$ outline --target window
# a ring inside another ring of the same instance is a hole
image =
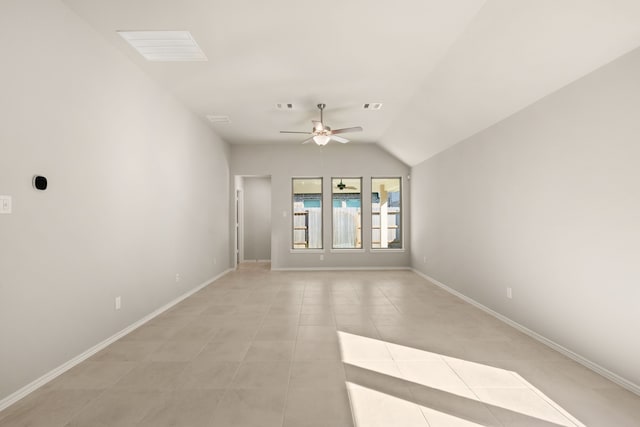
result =
[[[332,178],[332,185],[333,239],[333,248],[338,249],[357,249],[362,248],[361,213],[362,199],[361,194],[362,178]]]
[[[401,185],[401,178],[372,178],[372,199],[371,203],[372,211],[372,248],[379,249],[393,248],[398,249],[402,249],[402,244]]]
[[[292,224],[293,230],[293,249],[322,249],[322,178],[292,178],[293,202],[293,216]]]

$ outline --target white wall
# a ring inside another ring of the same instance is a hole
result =
[[[243,204],[243,218],[244,260],[270,260],[271,256],[271,179],[268,177],[244,177]]]
[[[0,194],[13,196],[13,214],[0,216],[0,400],[168,302],[229,268],[228,190],[229,186],[228,147],[199,118],[195,117],[98,36],[74,14],[56,0],[3,0],[0,4],[0,94]],[[30,187],[33,174],[43,174],[49,178],[50,188],[42,193]],[[122,310],[114,311],[114,297],[122,296]],[[176,283],[176,272],[182,275],[182,282]]]
[[[408,167],[397,159],[373,144],[330,144],[322,148],[312,144],[306,145],[232,145],[231,150],[231,173],[235,175],[270,175],[272,195],[271,203],[272,231],[271,261],[273,269],[294,268],[339,268],[362,267],[409,267],[409,196]],[[388,177],[403,176],[404,194],[405,251],[370,252],[370,215],[371,176]],[[309,253],[291,252],[291,241],[292,177],[324,177],[323,220],[324,250],[321,255],[315,251]],[[331,177],[363,177],[363,251],[354,251],[331,251]],[[319,259],[322,254],[325,260]]]
[[[640,318],[638,311],[640,296],[640,88],[640,51],[637,50],[545,98],[513,116],[413,168],[412,177],[412,266],[428,275],[630,381],[640,385]],[[513,300],[506,299],[506,287],[513,287]]]

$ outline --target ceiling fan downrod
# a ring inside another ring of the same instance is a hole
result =
[[[324,127],[323,115],[323,111],[326,106],[324,103],[319,103],[321,104],[317,104],[317,106],[320,110],[321,119],[320,121],[323,127]]]

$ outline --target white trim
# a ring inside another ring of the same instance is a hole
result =
[[[406,226],[404,226],[406,217],[405,213],[407,209],[405,201],[406,198],[405,193],[405,175],[389,176],[370,176],[369,182],[370,186],[369,192],[370,196],[373,192],[373,179],[400,179],[400,213],[401,235],[402,248],[373,248],[370,241],[370,248],[369,246],[370,254],[379,251],[383,252],[390,251],[404,252],[406,248],[405,231]],[[371,219],[373,215],[371,207],[372,203],[372,199],[369,208],[370,208],[369,217]],[[369,225],[369,231],[372,231],[372,221]],[[410,181],[410,173],[407,176],[407,181]],[[372,237],[371,233],[369,237]]]
[[[366,253],[365,248],[331,248],[330,251],[332,253],[344,254],[355,253]]]
[[[240,235],[241,231],[240,216],[240,200],[242,192],[242,184],[241,179],[238,175],[234,175],[234,190],[233,199],[232,203],[234,208],[233,229],[234,246],[233,251],[233,268],[237,268],[240,261],[241,252],[240,247]]]
[[[626,389],[640,396],[640,385],[634,383],[618,375],[580,355],[549,339],[503,315],[487,307],[467,296],[423,273],[412,267],[412,271],[422,277],[455,296],[476,307],[542,343],[577,362],[589,369],[599,374]]]
[[[0,401],[0,412],[67,371],[95,354],[106,347],[144,324],[195,293],[232,271],[234,269],[228,269],[208,280],[163,306],[152,312],[136,322],[130,325],[103,341],[95,345],[79,355],[57,367],[13,393]]]
[[[406,249],[402,248],[370,248],[369,251],[371,253],[404,253]]]
[[[245,247],[244,246],[244,223],[245,219],[244,214],[244,201],[245,197],[244,188],[244,176],[240,176],[241,187],[236,189],[236,194],[238,198],[236,205],[236,219],[238,228],[236,232],[236,238],[237,240],[236,249],[238,252],[237,258],[239,264],[243,263],[245,259],[244,256]]]
[[[291,268],[286,267],[280,268],[272,268],[273,271],[351,271],[349,270],[355,271],[370,270],[374,271],[389,270],[397,271],[402,270],[412,270],[412,267],[396,267],[398,266],[379,267],[366,266],[364,267],[313,267]]]
[[[295,249],[291,248],[290,247],[289,252],[293,254],[321,254],[325,253],[325,250],[320,248],[314,248],[308,249],[304,248],[299,248]]]

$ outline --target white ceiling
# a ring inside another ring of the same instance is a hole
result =
[[[305,135],[281,135],[279,130],[311,130],[310,120],[319,118],[316,103],[326,103],[325,122],[333,128],[363,126],[365,132],[344,135],[356,143],[377,143],[409,165],[416,164],[508,116],[640,45],[640,0],[405,0],[401,2],[352,0],[275,0],[271,1],[247,0],[63,0],[69,7],[159,83],[176,95],[186,106],[205,120],[206,115],[229,115],[231,124],[211,126],[229,143],[299,143]],[[116,34],[117,30],[189,30],[208,58],[207,62],[147,62]],[[361,104],[382,101],[382,110],[364,111]],[[278,111],[274,104],[281,102],[294,103],[294,111]]]

